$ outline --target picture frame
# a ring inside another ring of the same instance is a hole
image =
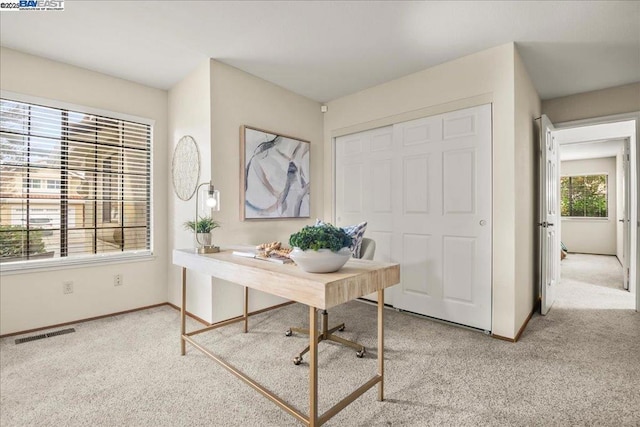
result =
[[[310,218],[310,142],[302,139],[254,127],[243,125],[240,130],[240,220]]]

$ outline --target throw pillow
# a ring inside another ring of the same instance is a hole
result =
[[[352,245],[350,248],[352,252],[352,256],[355,258],[361,258],[361,251],[362,241],[367,225],[367,221],[360,223],[360,224],[342,227],[340,228],[344,231],[352,238]],[[320,226],[326,223],[316,218],[315,226]]]

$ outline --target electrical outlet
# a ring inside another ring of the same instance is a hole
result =
[[[122,274],[118,274],[114,276],[114,286],[120,286],[124,283],[123,282]]]
[[[65,294],[69,294],[73,293],[73,282],[71,281],[67,281],[63,282],[63,293]]]

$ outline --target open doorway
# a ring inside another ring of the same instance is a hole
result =
[[[561,225],[559,229],[563,248],[563,259],[560,264],[560,281],[557,291],[558,303],[576,308],[607,309],[638,309],[636,282],[637,268],[637,228],[633,226],[637,223],[637,186],[635,180],[637,176],[637,165],[635,148],[637,122],[629,119],[601,123],[567,124],[558,126],[553,134],[559,144],[560,160],[559,165]]]

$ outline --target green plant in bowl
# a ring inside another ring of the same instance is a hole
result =
[[[311,249],[316,251],[320,249],[329,249],[333,252],[337,252],[343,248],[351,246],[352,242],[352,238],[344,231],[330,224],[325,224],[320,226],[306,226],[298,232],[291,235],[289,241],[290,246],[303,250]]]
[[[349,247],[352,243],[351,237],[342,230],[330,224],[324,224],[317,226],[306,226],[298,232],[291,235],[289,242],[293,249],[289,256],[302,270],[311,273],[328,273],[337,271],[344,266],[351,256],[351,251]]]

